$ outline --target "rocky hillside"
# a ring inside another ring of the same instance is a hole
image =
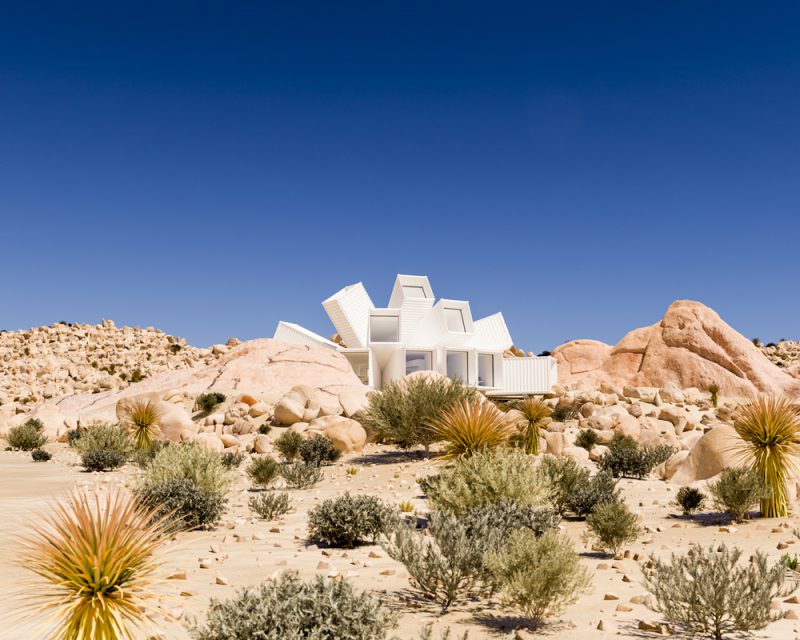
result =
[[[763,352],[770,361],[777,366],[785,370],[794,377],[800,378],[800,341],[796,341],[782,340],[776,344],[770,343],[761,347]]]
[[[184,339],[172,336],[150,327],[146,328],[116,327],[113,321],[105,320],[97,326],[82,324],[57,324],[25,330],[0,333],[0,404],[18,403],[32,405],[49,398],[82,393],[95,393],[123,389],[131,384],[165,371],[190,368],[215,361],[224,348],[200,349],[187,345]]]

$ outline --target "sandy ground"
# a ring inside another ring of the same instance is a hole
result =
[[[347,456],[334,466],[325,468],[325,480],[314,489],[289,491],[295,511],[276,523],[254,518],[247,506],[249,493],[242,466],[226,517],[216,531],[183,533],[165,549],[163,576],[185,569],[188,579],[166,581],[163,586],[173,612],[183,616],[183,622],[161,624],[165,639],[185,640],[190,637],[183,624],[188,616],[202,618],[210,598],[228,599],[240,587],[257,583],[280,570],[291,568],[305,576],[336,571],[349,577],[359,589],[372,590],[402,615],[393,635],[403,640],[417,639],[420,628],[433,622],[436,629],[468,630],[470,639],[513,637],[521,622],[493,601],[457,603],[446,616],[440,616],[436,605],[417,598],[401,565],[389,559],[380,547],[365,545],[352,550],[325,549],[306,544],[306,513],[316,502],[346,491],[377,495],[389,502],[412,501],[422,513],[426,507],[414,478],[436,471],[434,461],[401,455],[387,447],[372,444],[364,454]],[[580,540],[586,524],[570,520],[562,524],[593,574],[593,591],[530,636],[570,639],[643,638],[660,635],[637,629],[640,621],[659,622],[659,616],[641,604],[631,603],[631,598],[646,593],[641,584],[641,571],[634,555],[662,554],[685,549],[690,542],[705,544],[735,543],[748,553],[760,548],[776,559],[786,552],[776,549],[780,542],[790,543],[789,553],[800,550],[790,531],[800,524],[796,518],[756,521],[733,527],[720,527],[713,517],[698,522],[676,517],[671,504],[676,488],[657,480],[625,480],[621,483],[627,503],[641,514],[647,532],[628,549],[630,557],[620,560],[598,557]],[[9,618],[17,604],[10,595],[25,571],[13,564],[18,550],[13,537],[25,531],[28,522],[46,509],[49,501],[78,484],[92,491],[130,482],[138,472],[133,466],[108,474],[89,474],[76,467],[77,456],[63,445],[48,446],[55,456],[49,463],[35,463],[24,453],[0,452],[0,535],[5,543],[0,546],[0,602],[0,638],[8,640],[36,640],[31,626]],[[762,638],[799,638],[800,620],[783,618],[755,636]],[[780,603],[781,610],[800,616],[800,605]],[[359,467],[355,477],[345,473],[349,466]],[[200,560],[209,561],[210,569],[200,569]],[[217,577],[223,577],[226,585],[217,584]]]

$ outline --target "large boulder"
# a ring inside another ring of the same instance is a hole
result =
[[[727,468],[741,465],[741,458],[737,452],[738,446],[742,441],[731,426],[721,425],[710,430],[700,438],[671,477],[671,483],[685,485],[701,480],[706,480],[715,476]]]
[[[273,415],[273,420],[278,424],[290,426],[298,422],[304,421],[305,410],[305,399],[296,391],[291,391],[283,396],[275,407]]]
[[[361,424],[354,420],[341,416],[325,416],[316,419],[309,424],[308,430],[319,432],[332,440],[336,448],[343,453],[347,453],[362,450],[367,440],[367,434]]]

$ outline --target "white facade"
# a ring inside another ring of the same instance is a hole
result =
[[[335,349],[347,357],[356,373],[364,383],[378,389],[415,371],[435,371],[454,379],[458,378],[490,395],[519,395],[548,393],[557,380],[556,361],[550,357],[504,357],[504,353],[513,343],[501,312],[473,321],[469,303],[465,301],[435,298],[427,276],[398,275],[387,307],[376,309],[362,283],[346,286],[322,303],[344,344],[337,344],[296,324],[279,322],[274,338],[282,341]]]

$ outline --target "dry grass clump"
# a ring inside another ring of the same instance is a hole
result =
[[[529,454],[537,455],[539,452],[539,443],[540,431],[545,423],[546,419],[550,417],[552,413],[551,409],[542,401],[529,396],[515,404],[514,408],[524,416],[526,423],[522,436],[523,449]]]
[[[130,436],[136,449],[146,451],[152,448],[154,440],[161,435],[160,422],[163,415],[163,411],[156,402],[150,399],[138,397],[126,400],[120,403],[118,415],[120,425]]]
[[[441,458],[452,459],[470,456],[480,451],[491,450],[506,444],[515,430],[508,424],[507,417],[493,404],[476,398],[456,403],[447,409],[439,416],[431,421],[430,427],[437,440],[444,440],[447,444]]]

